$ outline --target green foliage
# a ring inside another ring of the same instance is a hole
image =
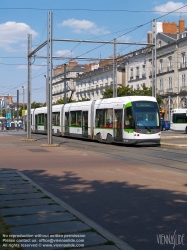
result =
[[[88,98],[81,98],[83,99],[78,101],[78,102],[89,101],[91,100]]]
[[[44,105],[41,103],[37,102],[33,102],[32,104],[31,102],[31,107],[32,109],[42,107]]]
[[[118,87],[117,90],[117,95],[118,97],[127,96],[152,96],[152,89],[151,87],[149,88],[144,85],[146,84],[142,84],[140,88],[134,90],[129,87],[129,85],[125,86]],[[113,89],[111,88],[106,88],[105,92],[103,94],[103,98],[112,98],[113,96]],[[160,108],[162,101],[162,100],[161,96],[157,94],[157,101]]]
[[[57,100],[57,102],[53,103],[53,105],[64,104],[64,98],[60,98],[62,99]],[[71,101],[69,97],[66,97],[66,103],[72,102],[76,102],[75,101],[71,99]]]
[[[89,101],[91,100],[87,98],[82,98],[82,100],[76,101],[71,99],[70,101],[70,98],[67,97],[66,99],[66,103],[78,102]],[[57,102],[53,103],[53,105],[64,104],[64,98],[60,98],[62,99],[57,100]]]
[[[106,88],[105,92],[103,94],[103,99],[108,98],[112,98],[113,96],[113,89],[111,88]]]

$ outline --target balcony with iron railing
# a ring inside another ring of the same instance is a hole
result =
[[[181,92],[187,92],[187,86],[181,86],[180,89]]]
[[[167,66],[167,70],[168,72],[173,70],[173,66],[171,65],[169,66]]]
[[[181,64],[180,62],[180,69],[186,68],[187,67],[186,62],[182,62]]]
[[[130,77],[130,81],[134,79],[133,75],[131,76]]]
[[[144,73],[146,72],[142,73],[142,78],[146,78],[146,73]]]
[[[173,88],[170,88],[166,89],[166,92],[169,93],[173,93]]]
[[[160,95],[164,95],[164,90],[158,90],[158,94]]]
[[[153,73],[153,77],[155,74],[155,70],[152,71],[151,69],[149,76],[150,77],[151,77]]]

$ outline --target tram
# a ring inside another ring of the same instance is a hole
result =
[[[187,109],[183,108],[185,109],[175,109],[171,110],[171,116],[170,129],[174,131],[179,131],[186,132],[187,134]]]
[[[161,135],[160,128],[160,118],[158,106],[156,99],[150,96],[125,96],[127,97],[122,97],[103,99],[94,101],[78,102],[52,106],[52,131],[53,135],[58,135],[77,138],[96,140],[100,142],[111,143],[115,142],[125,144],[145,144],[149,143],[154,144],[160,144]],[[32,109],[31,112],[31,133],[40,133],[47,134],[47,107]],[[27,120],[27,111],[25,114],[25,124]]]

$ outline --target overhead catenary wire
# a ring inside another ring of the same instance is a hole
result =
[[[187,4],[175,10],[168,12],[163,12],[159,11],[161,13],[167,13],[155,19],[157,20],[174,12],[177,13],[177,11],[187,6]],[[150,22],[147,22],[143,24],[137,26],[132,29],[126,33],[119,36],[116,38],[119,38],[131,32],[132,32],[137,29],[144,26],[145,25],[152,22],[153,21],[148,21]],[[47,10],[47,9],[31,8],[0,8],[1,9],[28,9],[32,10],[30,9],[37,10]],[[127,10],[95,10],[81,9],[77,9],[78,10],[96,11],[129,11]],[[96,50],[96,49],[101,47],[105,45],[101,45],[99,46],[98,47],[88,51],[83,54],[76,57],[77,58],[90,52]],[[147,12],[145,11],[130,11],[133,12]],[[15,89],[23,84],[23,83],[19,85],[14,88]],[[51,9],[54,10],[60,10],[60,9]],[[153,12],[157,12],[158,14],[158,11],[153,11]],[[61,10],[65,10],[66,9],[62,9]],[[75,9],[71,9],[71,10],[75,10]],[[180,12],[181,14],[181,11]]]

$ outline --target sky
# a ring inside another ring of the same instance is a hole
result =
[[[19,90],[19,101],[23,103],[23,86],[25,86],[24,102],[27,102],[27,80],[28,70],[27,66],[28,44],[28,34],[32,34],[32,51],[47,40],[47,15],[51,11],[53,19],[52,23],[53,39],[59,39],[112,41],[115,37],[119,42],[140,43],[147,43],[147,32],[151,30],[152,20],[155,19],[159,22],[178,22],[181,17],[186,21],[187,7],[187,3],[183,2],[159,0],[155,1],[147,0],[133,0],[129,1],[119,0],[97,0],[93,1],[83,0],[15,0],[0,0],[0,96],[5,95],[12,95],[15,103],[16,101],[17,90]],[[53,59],[53,68],[65,63],[69,62],[68,57],[83,57],[87,60],[76,60],[79,64],[93,63],[93,59],[106,58],[112,55],[114,50],[113,45],[109,44],[86,43],[74,42],[53,42],[52,55],[58,57],[63,56],[68,58],[61,58]],[[46,100],[46,80],[44,76],[47,72],[47,59],[43,58],[47,56],[47,47],[45,46],[34,55],[44,57],[42,58],[32,58],[32,68],[31,72],[32,86],[31,102],[40,102],[44,103]],[[142,45],[133,46],[128,44],[117,45],[117,54],[124,55],[136,49],[143,47]]]

